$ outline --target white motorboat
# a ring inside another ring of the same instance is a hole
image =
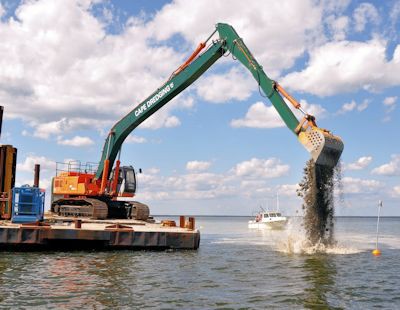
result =
[[[252,220],[248,221],[248,228],[265,229],[263,228],[272,229],[284,229],[287,222],[287,218],[284,216],[282,216],[280,212],[272,211],[263,211],[258,213],[257,214],[254,220]]]

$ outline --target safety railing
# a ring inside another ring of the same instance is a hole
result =
[[[56,175],[58,176],[60,173],[65,172],[74,172],[80,174],[95,174],[98,168],[99,164],[97,163],[91,162],[87,162],[83,164],[79,161],[75,161],[63,162],[57,162],[56,165]]]

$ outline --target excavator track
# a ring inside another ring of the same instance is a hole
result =
[[[108,207],[106,203],[97,199],[87,198],[67,198],[63,199],[60,199],[52,203],[52,211],[58,215],[68,217],[83,217],[95,219],[106,219],[108,215]]]
[[[141,203],[137,201],[133,201],[129,203],[131,206],[131,210],[129,215],[129,218],[139,220],[147,221],[149,218],[150,212],[149,207],[145,204]]]

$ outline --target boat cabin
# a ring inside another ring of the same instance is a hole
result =
[[[266,212],[268,213],[264,213],[263,216],[264,218],[275,217],[281,217],[281,213],[275,212]]]

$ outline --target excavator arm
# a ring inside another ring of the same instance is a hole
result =
[[[310,154],[316,164],[334,168],[339,160],[344,147],[342,140],[328,131],[317,126],[314,116],[308,114],[302,109],[300,104],[291,96],[276,82],[268,78],[263,69],[257,62],[242,40],[231,25],[220,23],[216,27],[221,39],[226,43],[225,48],[247,68],[256,80],[260,87],[271,102],[288,128],[297,136],[299,141],[306,149]],[[289,102],[304,115],[303,119],[299,122],[283,99],[284,96]]]
[[[129,134],[144,121],[189,86],[225,53],[224,42],[218,41],[211,45],[202,55],[198,57],[186,68],[180,72],[172,75],[170,79],[166,82],[113,126],[105,141],[99,166],[96,175],[97,180],[104,176],[108,176],[112,168],[113,164],[124,141]]]
[[[316,163],[334,167],[338,161],[343,149],[343,144],[340,138],[333,135],[328,131],[317,127],[314,117],[305,113],[301,108],[300,104],[293,99],[281,86],[267,76],[263,70],[232,26],[222,23],[216,24],[216,29],[205,42],[201,43],[196,50],[183,65],[178,68],[165,83],[118,122],[114,125],[105,141],[99,166],[95,177],[102,180],[101,188],[103,192],[116,158],[126,137],[140,124],[189,86],[222,56],[226,53],[230,53],[249,70],[264,93],[269,99],[288,128],[297,136],[299,140],[310,153]],[[299,121],[284,100],[283,96],[296,108],[303,112],[304,116],[303,120]],[[215,41],[201,55],[200,52],[216,31],[219,35],[219,39]],[[116,166],[119,167],[119,159]]]

